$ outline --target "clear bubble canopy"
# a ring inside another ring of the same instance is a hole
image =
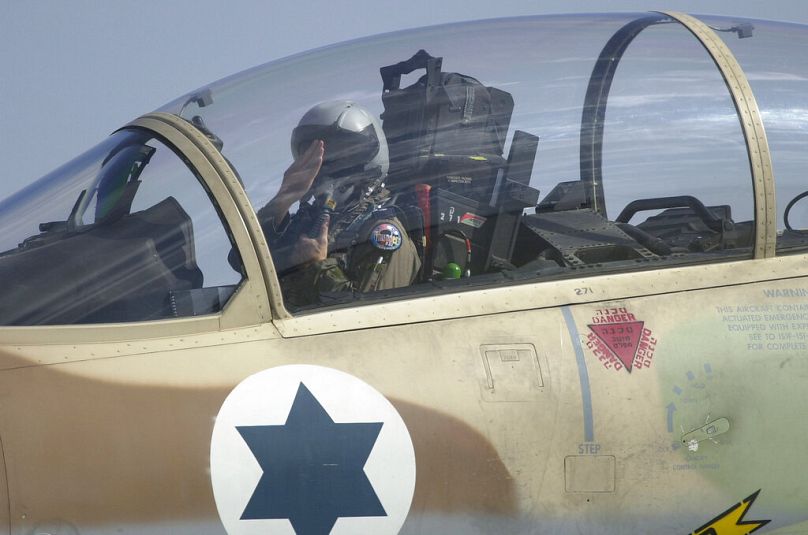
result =
[[[363,38],[274,61],[224,79],[183,96],[159,109],[206,135],[241,182],[256,213],[278,192],[286,169],[305,148],[300,140],[324,139],[326,163],[337,161],[342,147],[358,162],[374,162],[401,215],[417,211],[420,219],[403,229],[402,237],[422,244],[420,283],[434,283],[452,272],[489,285],[493,280],[573,276],[579,269],[601,272],[760,256],[776,247],[778,253],[802,252],[807,245],[808,214],[803,176],[808,165],[808,61],[808,26],[720,17],[689,17],[655,12],[509,18],[435,26]],[[213,195],[210,180],[182,147],[141,126],[127,128],[0,204],[1,244],[0,268],[7,280],[30,279],[34,247],[52,247],[54,265],[72,249],[61,241],[105,232],[104,228],[162,214],[184,230],[159,237],[174,244],[162,253],[166,263],[142,281],[169,280],[166,291],[174,300],[184,292],[207,305],[188,314],[217,312],[245,275],[221,205],[233,201]],[[149,297],[157,308],[141,312],[108,296],[79,310],[72,292],[63,313],[41,313],[55,292],[42,290],[40,303],[4,321],[8,323],[125,321],[175,314],[176,310],[159,295]],[[320,131],[300,121],[311,109],[332,102],[349,102],[368,114],[360,129]],[[52,276],[40,269],[36,285],[51,280],[76,285],[84,272],[98,279],[117,275],[76,265],[74,275]],[[216,287],[220,297],[206,301],[196,293]],[[273,250],[272,257],[278,267],[292,262]],[[428,201],[416,195],[423,185],[433,189]],[[461,239],[437,246],[445,236]],[[138,256],[148,258],[145,241]]]

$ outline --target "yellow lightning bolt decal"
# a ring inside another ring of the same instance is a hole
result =
[[[754,493],[739,503],[733,506],[703,526],[694,531],[691,535],[746,535],[751,534],[770,522],[770,520],[744,521],[743,519],[749,509],[759,494],[760,490]]]

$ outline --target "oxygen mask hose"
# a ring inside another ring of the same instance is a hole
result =
[[[315,219],[308,233],[308,237],[314,239],[320,235],[321,229],[324,225],[328,225],[336,208],[336,202],[334,198],[334,185],[332,181],[324,186],[316,193],[316,202],[319,207],[319,214]]]

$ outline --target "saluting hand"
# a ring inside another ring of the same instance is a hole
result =
[[[284,173],[282,183],[276,195],[261,211],[259,215],[274,218],[277,222],[282,219],[294,203],[300,201],[309,190],[321,168],[323,162],[325,146],[323,140],[314,140],[309,146],[289,167]]]
[[[323,162],[324,152],[324,142],[321,140],[314,140],[309,146],[289,167],[285,172],[281,186],[279,191],[279,195],[286,195],[298,201],[309,191],[314,180],[319,172]]]

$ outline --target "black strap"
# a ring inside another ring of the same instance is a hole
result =
[[[442,66],[442,57],[433,57],[422,49],[417,52],[409,59],[392,65],[381,67],[380,72],[383,82],[383,92],[400,89],[401,76],[408,74],[418,69],[426,69],[427,75],[427,84],[429,88],[440,84],[440,74]]]

